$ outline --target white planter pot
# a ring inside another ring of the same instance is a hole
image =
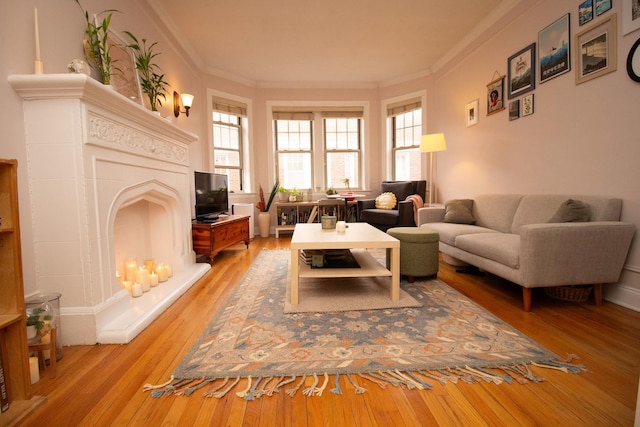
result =
[[[260,237],[269,237],[270,231],[270,216],[269,212],[260,212],[258,216],[258,221],[259,227]]]

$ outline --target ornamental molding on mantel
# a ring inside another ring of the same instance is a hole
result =
[[[116,149],[158,159],[162,161],[174,162],[183,165],[188,165],[188,150],[186,146],[168,141],[161,138],[154,137],[146,133],[108,119],[95,114],[89,113],[88,124],[88,144],[103,146],[110,149]]]

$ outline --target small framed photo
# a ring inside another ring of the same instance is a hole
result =
[[[469,127],[478,124],[479,109],[478,111],[479,105],[479,101],[480,100],[476,99],[468,103],[465,107],[466,127]]]
[[[512,121],[518,119],[520,116],[520,101],[518,98],[517,100],[511,101],[509,104],[509,120]]]
[[[594,15],[593,12],[593,0],[584,0],[579,6],[579,25],[581,26],[592,20]]]
[[[575,69],[576,84],[580,84],[593,79],[612,72],[617,69],[616,40],[616,15],[614,14],[607,19],[575,35],[575,55],[576,71]]]
[[[539,78],[541,83],[570,71],[571,66],[570,45],[570,15],[566,14],[539,32],[538,41],[538,52]]]
[[[143,105],[143,100],[137,71],[135,67],[135,62],[133,52],[127,47],[126,43],[114,33],[109,32],[107,35],[107,44],[112,60],[111,84],[117,92],[138,104]]]
[[[606,12],[612,8],[612,1],[610,0],[595,0],[595,8],[596,14],[597,16],[601,15]]]
[[[622,0],[622,30],[623,35],[625,35],[636,30],[640,29],[640,0]]]
[[[504,104],[504,80],[505,76],[500,76],[498,79],[494,80],[487,85],[487,116],[498,112],[505,109]]]
[[[534,94],[530,94],[528,95],[527,95],[522,98],[521,107],[521,116],[524,117],[530,115],[534,113]]]
[[[509,57],[507,65],[508,73],[508,98],[511,99],[535,89],[535,57],[536,43],[532,43],[515,54]]]

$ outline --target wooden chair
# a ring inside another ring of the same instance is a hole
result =
[[[56,328],[51,328],[49,334],[51,340],[47,343],[43,343],[42,340],[40,342],[28,345],[29,352],[36,352],[37,354],[40,369],[45,371],[46,367],[44,352],[49,349],[50,353],[49,357],[50,363],[50,378],[55,378],[57,373],[56,372],[56,365],[57,357],[56,350],[57,346],[56,341]]]

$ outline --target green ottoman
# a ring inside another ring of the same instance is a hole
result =
[[[439,254],[439,236],[438,232],[428,228],[410,227],[395,227],[387,230],[387,234],[391,235],[400,241],[400,274],[408,277],[408,282],[413,282],[416,277],[421,277],[437,275],[439,267],[438,252]],[[390,254],[387,250],[387,267],[390,263]]]

